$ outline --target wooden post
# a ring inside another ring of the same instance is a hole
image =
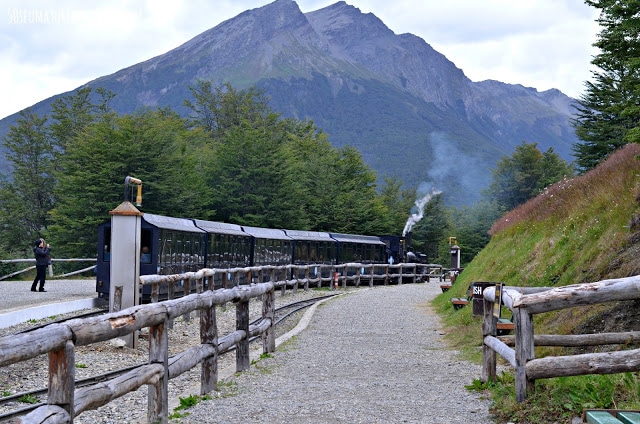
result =
[[[361,274],[362,267],[358,267],[356,271],[356,277],[355,286],[358,287],[359,287],[360,284]]]
[[[483,364],[481,381],[486,383],[487,382],[496,380],[496,352],[490,347],[483,342]],[[485,298],[483,301],[484,308],[482,330],[482,335],[483,341],[486,336],[497,336],[497,320],[493,313],[493,303]]]
[[[167,319],[159,325],[149,327],[149,364],[157,363],[162,364],[164,370],[164,374],[156,383],[148,385],[148,423],[168,423],[168,382],[169,378],[168,369],[168,346]]]
[[[401,285],[403,282],[403,266],[401,265],[399,265],[399,270],[398,285]]]
[[[275,351],[275,288],[262,295],[263,299],[262,318],[271,320],[271,326],[262,334],[263,348],[263,353],[271,353]]]
[[[185,280],[184,285],[184,291],[183,296],[187,296],[187,295],[191,294],[191,282],[194,280],[191,278]],[[190,322],[191,320],[191,316],[190,312],[188,312],[183,315],[184,322]]]
[[[375,266],[373,265],[372,264],[370,268],[371,270],[370,274],[369,287],[373,287],[374,283],[374,278]]]
[[[307,266],[309,265],[305,266],[304,283],[304,290],[306,293],[309,289],[309,266]]]
[[[384,281],[384,285],[387,286],[389,282],[389,275],[390,269],[388,265],[385,268],[385,274]]]
[[[56,405],[67,411],[70,417],[70,422],[73,422],[74,416],[75,367],[75,353],[73,341],[67,341],[63,348],[49,352],[49,382],[48,399],[47,403],[50,405]]]
[[[212,345],[215,351],[214,355],[204,359],[201,366],[201,385],[200,394],[203,395],[217,389],[218,375],[218,338],[216,314],[216,306],[214,303],[211,307],[201,310],[200,321],[200,333],[201,343]]]
[[[245,336],[237,343],[236,350],[236,372],[241,372],[250,368],[249,336],[249,301],[241,301],[236,304],[236,330],[240,330],[245,331]]]
[[[175,298],[175,285],[178,284],[174,281],[172,281],[168,283],[167,296],[167,300],[171,300]],[[173,318],[172,318],[167,321],[167,329],[173,329],[173,322],[174,322]]]
[[[534,381],[527,378],[526,371],[526,364],[529,360],[534,359],[534,337],[533,318],[526,308],[519,308],[514,308],[513,314],[514,320],[514,329],[516,340],[516,344],[515,348],[516,354],[516,359],[515,380],[516,386],[516,402],[522,402],[526,399],[527,395],[533,391],[534,387]]]
[[[153,285],[152,283],[150,302],[153,303],[157,303],[159,300],[160,283],[154,283]]]

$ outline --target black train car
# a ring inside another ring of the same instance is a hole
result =
[[[379,237],[373,236],[332,233],[331,233],[330,236],[337,241],[337,263],[342,264],[355,262],[364,264],[375,263],[384,263],[386,259],[386,245]]]
[[[205,231],[208,235],[206,255],[206,268],[241,268],[251,266],[251,260],[252,236],[243,231],[239,225],[233,224],[210,221],[206,221],[195,219],[195,225]]]
[[[191,271],[196,271],[205,267],[205,252],[207,235],[205,231],[196,227],[192,219],[177,218],[145,213],[141,218],[141,240],[140,275],[156,274],[167,275]],[[110,290],[111,226],[111,220],[98,226],[98,255],[96,265],[96,290],[99,298],[108,298]],[[148,298],[151,288],[145,286],[142,293],[143,299]]]
[[[287,235],[293,239],[293,249],[292,264],[297,265],[317,264],[334,265],[337,263],[337,241],[331,237],[329,233],[297,230],[284,230]],[[321,278],[329,278],[331,275],[331,269],[323,269]],[[309,270],[313,277],[317,277],[320,270],[316,267]],[[304,273],[301,269],[297,277],[304,278]]]
[[[275,266],[292,264],[292,257],[293,241],[283,230],[277,229],[270,229],[246,226],[242,226],[243,231],[252,237],[251,252],[251,266],[273,265]]]
[[[331,265],[336,264],[337,258],[337,241],[331,237],[329,233],[297,230],[284,230],[285,234],[293,240],[293,252],[292,263],[297,265],[316,264],[324,264]]]

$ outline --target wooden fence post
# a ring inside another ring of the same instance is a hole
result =
[[[270,327],[262,334],[263,348],[263,353],[271,353],[275,351],[275,288],[263,294],[263,298],[262,319],[269,319],[271,323]]]
[[[201,310],[200,321],[200,333],[201,343],[211,345],[214,349],[214,355],[204,359],[201,368],[201,387],[200,394],[203,395],[217,389],[218,375],[218,336],[216,314],[216,305],[212,303],[211,307]]]
[[[184,291],[183,296],[186,296],[191,294],[191,284],[194,279],[190,277],[184,281]],[[191,320],[191,314],[190,312],[186,312],[183,316],[184,321],[186,322],[190,322]]]
[[[309,277],[310,269],[309,265],[306,265],[305,267],[304,280],[304,291],[307,292],[308,292],[309,288]]]
[[[514,324],[514,331],[516,339],[515,353],[516,359],[515,379],[516,387],[516,402],[522,402],[526,399],[527,395],[533,391],[534,387],[534,381],[527,378],[526,371],[526,365],[529,360],[534,359],[534,337],[533,318],[526,308],[516,307],[513,312]]]
[[[49,351],[49,380],[48,399],[47,403],[51,405],[56,405],[67,411],[70,417],[70,422],[73,422],[74,416],[75,367],[75,347],[72,341],[67,341],[61,349]]]
[[[169,378],[168,353],[168,337],[167,330],[169,321],[165,319],[161,324],[149,327],[149,364],[158,363],[162,365],[164,370],[164,374],[156,383],[148,385],[148,423],[168,423],[168,382]]]
[[[236,350],[236,372],[241,372],[250,368],[249,336],[249,301],[241,301],[236,304],[236,330],[241,330],[245,332],[245,336],[237,343]]]
[[[481,381],[486,383],[487,382],[496,380],[496,354],[495,350],[484,343],[484,338],[487,336],[497,336],[497,320],[493,315],[493,307],[494,303],[485,298],[483,301],[484,308],[482,329],[483,345],[483,364]]]

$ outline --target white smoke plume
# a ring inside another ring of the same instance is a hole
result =
[[[415,208],[412,208],[412,210],[418,210],[411,214],[408,219],[403,230],[402,237],[412,230],[413,226],[423,218],[424,214],[424,209],[431,199],[442,192],[434,189],[436,188],[432,188],[431,191],[420,197],[415,201]]]

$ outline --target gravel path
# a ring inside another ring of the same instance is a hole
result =
[[[220,383],[220,391],[214,399],[201,402],[185,411],[189,415],[170,421],[180,423],[335,423],[492,423],[488,410],[491,402],[463,388],[481,375],[480,366],[459,360],[455,351],[448,350],[444,344],[439,320],[428,304],[439,292],[437,284],[429,283],[362,289],[328,302],[318,308],[309,327],[295,338],[277,349],[273,357],[260,360],[248,371]]]

